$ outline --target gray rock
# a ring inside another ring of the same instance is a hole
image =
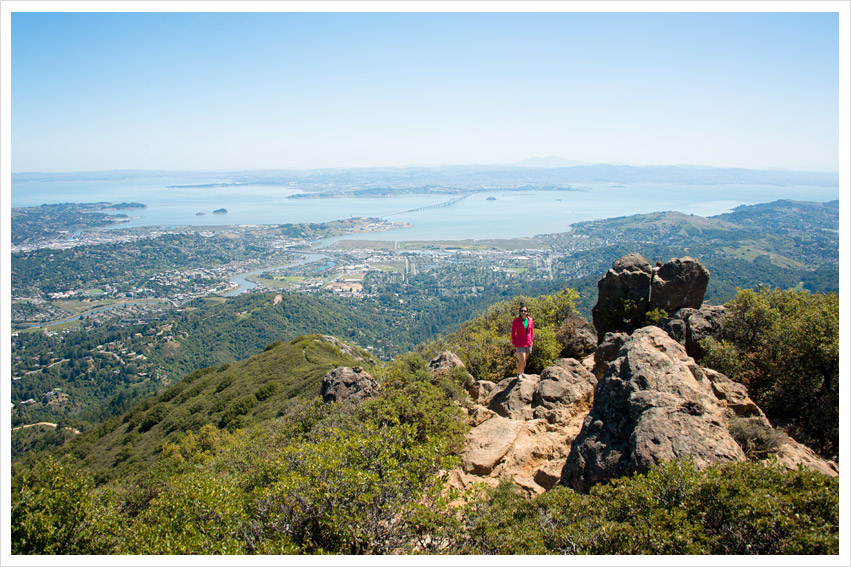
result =
[[[557,338],[563,346],[562,355],[569,358],[575,358],[580,359],[592,352],[597,346],[598,339],[596,331],[593,325],[584,318],[575,314],[571,314],[566,318],[557,334]]]
[[[622,347],[606,373],[596,386],[593,406],[572,446],[561,476],[561,482],[583,493],[595,484],[636,472],[646,472],[652,465],[668,460],[691,457],[698,466],[745,460],[745,455],[727,430],[725,408],[714,395],[710,381],[702,370],[686,353],[683,347],[657,327],[645,327],[634,332]]]
[[[609,368],[611,362],[616,359],[619,351],[628,338],[627,333],[616,333],[608,332],[603,338],[594,353],[594,362],[593,373],[597,378],[601,378]]]
[[[526,374],[523,378],[513,377],[506,378],[499,382],[489,396],[486,406],[502,417],[525,420],[533,418],[533,410],[532,406],[535,389],[540,379],[540,375]]]
[[[440,378],[449,374],[456,368],[460,367],[464,369],[465,365],[457,355],[448,351],[444,351],[432,359],[429,363],[429,368],[432,374],[436,378]]]
[[[377,395],[379,390],[377,382],[361,367],[339,367],[324,376],[321,387],[321,393],[324,403],[341,402],[355,402],[365,398]]]
[[[692,308],[699,309],[703,302],[710,275],[707,269],[696,259],[689,257],[673,259],[662,265],[655,273],[652,279],[649,303],[649,310],[662,309],[668,313],[672,313],[682,308]]]
[[[598,283],[598,300],[592,311],[593,324],[596,331],[599,342],[607,332],[618,331],[631,332],[640,326],[648,309],[650,292],[651,278],[654,273],[649,262],[639,254],[633,253],[617,259],[611,268]]]
[[[685,347],[688,354],[695,358],[701,358],[705,353],[700,341],[709,338],[719,341],[725,337],[724,324],[730,314],[726,306],[703,306],[699,309],[687,308],[680,308],[670,316],[659,321],[658,326],[664,330],[675,340]]]
[[[540,406],[548,409],[580,407],[589,404],[593,397],[594,388],[597,383],[597,378],[591,373],[577,360],[570,358],[563,358],[558,360],[551,366],[544,369],[534,391],[532,401],[534,406]]]
[[[719,400],[738,417],[747,418],[756,418],[757,422],[766,427],[772,427],[764,413],[749,396],[746,387],[742,384],[735,382],[724,375],[712,369],[704,368],[704,373],[709,380],[714,393]]]

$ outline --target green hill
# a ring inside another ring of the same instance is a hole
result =
[[[138,404],[121,416],[112,418],[72,442],[66,449],[100,478],[114,478],[136,471],[144,471],[154,460],[165,443],[177,443],[190,432],[196,432],[207,424],[230,431],[284,415],[293,404],[316,397],[319,393],[322,377],[338,366],[374,366],[376,361],[369,352],[324,335],[305,335],[286,343],[277,341],[268,345],[262,353],[244,360],[216,368],[210,367],[194,371],[165,391]]]

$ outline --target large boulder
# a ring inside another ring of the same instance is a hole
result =
[[[593,321],[599,343],[608,332],[623,332],[630,333],[644,325],[646,312],[659,308],[670,314],[682,308],[692,308],[697,309],[701,307],[709,279],[709,272],[698,260],[688,257],[673,259],[655,269],[639,254],[633,253],[617,259],[598,284],[598,300],[592,311]]]
[[[465,365],[457,355],[448,351],[444,351],[433,358],[429,363],[429,369],[435,379],[440,379],[451,373],[457,368],[464,368]]]
[[[671,259],[656,270],[651,283],[648,310],[661,309],[668,313],[672,313],[684,307],[699,309],[702,304],[710,276],[708,270],[696,259],[689,257]]]
[[[533,393],[532,402],[536,417],[542,417],[552,423],[562,423],[578,413],[589,408],[593,398],[594,388],[597,383],[597,378],[583,366],[581,362],[571,358],[563,358],[558,360],[551,366],[544,369]]]
[[[511,448],[521,429],[525,426],[525,422],[521,420],[515,420],[497,416],[485,421],[466,434],[465,448],[461,454],[461,465],[464,472],[480,475],[487,475],[499,464]]]
[[[532,374],[525,374],[522,378],[515,376],[503,379],[498,383],[489,395],[487,402],[487,407],[499,415],[510,419],[531,419],[533,415],[532,403],[535,389],[540,379],[540,375]]]
[[[711,382],[682,346],[657,327],[645,327],[634,332],[618,352],[618,357],[596,386],[593,406],[572,446],[561,476],[561,483],[585,493],[594,484],[638,472],[646,472],[652,466],[663,461],[691,457],[698,466],[746,460],[745,454],[727,430],[726,408],[713,393]]]
[[[598,281],[598,300],[592,311],[593,324],[599,341],[609,332],[623,331],[629,333],[640,326],[648,309],[651,283],[653,272],[651,264],[639,254],[633,253],[616,260],[601,280]]]
[[[569,314],[562,324],[557,334],[557,338],[563,346],[562,355],[566,357],[580,359],[593,352],[597,345],[598,340],[596,330],[592,324],[583,317],[575,314]]]
[[[705,353],[700,341],[710,338],[720,341],[725,336],[724,323],[729,315],[728,309],[724,306],[710,306],[706,305],[698,309],[687,307],[680,308],[668,317],[661,319],[657,325],[664,330],[673,338],[686,348],[687,353],[694,358],[701,358]]]
[[[377,395],[379,388],[377,382],[362,367],[338,367],[323,377],[321,388],[321,395],[324,403],[341,402],[355,402],[365,398]]]

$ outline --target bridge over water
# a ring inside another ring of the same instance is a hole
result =
[[[440,208],[451,206],[470,196],[471,193],[465,193],[447,201],[431,205],[420,207],[413,209],[391,213],[382,216],[391,216],[425,211]]]

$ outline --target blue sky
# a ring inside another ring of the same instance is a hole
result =
[[[838,171],[839,164],[839,18],[833,13],[40,13],[11,14],[11,105],[12,171],[70,171],[116,169],[238,169],[397,166],[466,163],[506,163],[549,154],[589,163],[672,164]]]

